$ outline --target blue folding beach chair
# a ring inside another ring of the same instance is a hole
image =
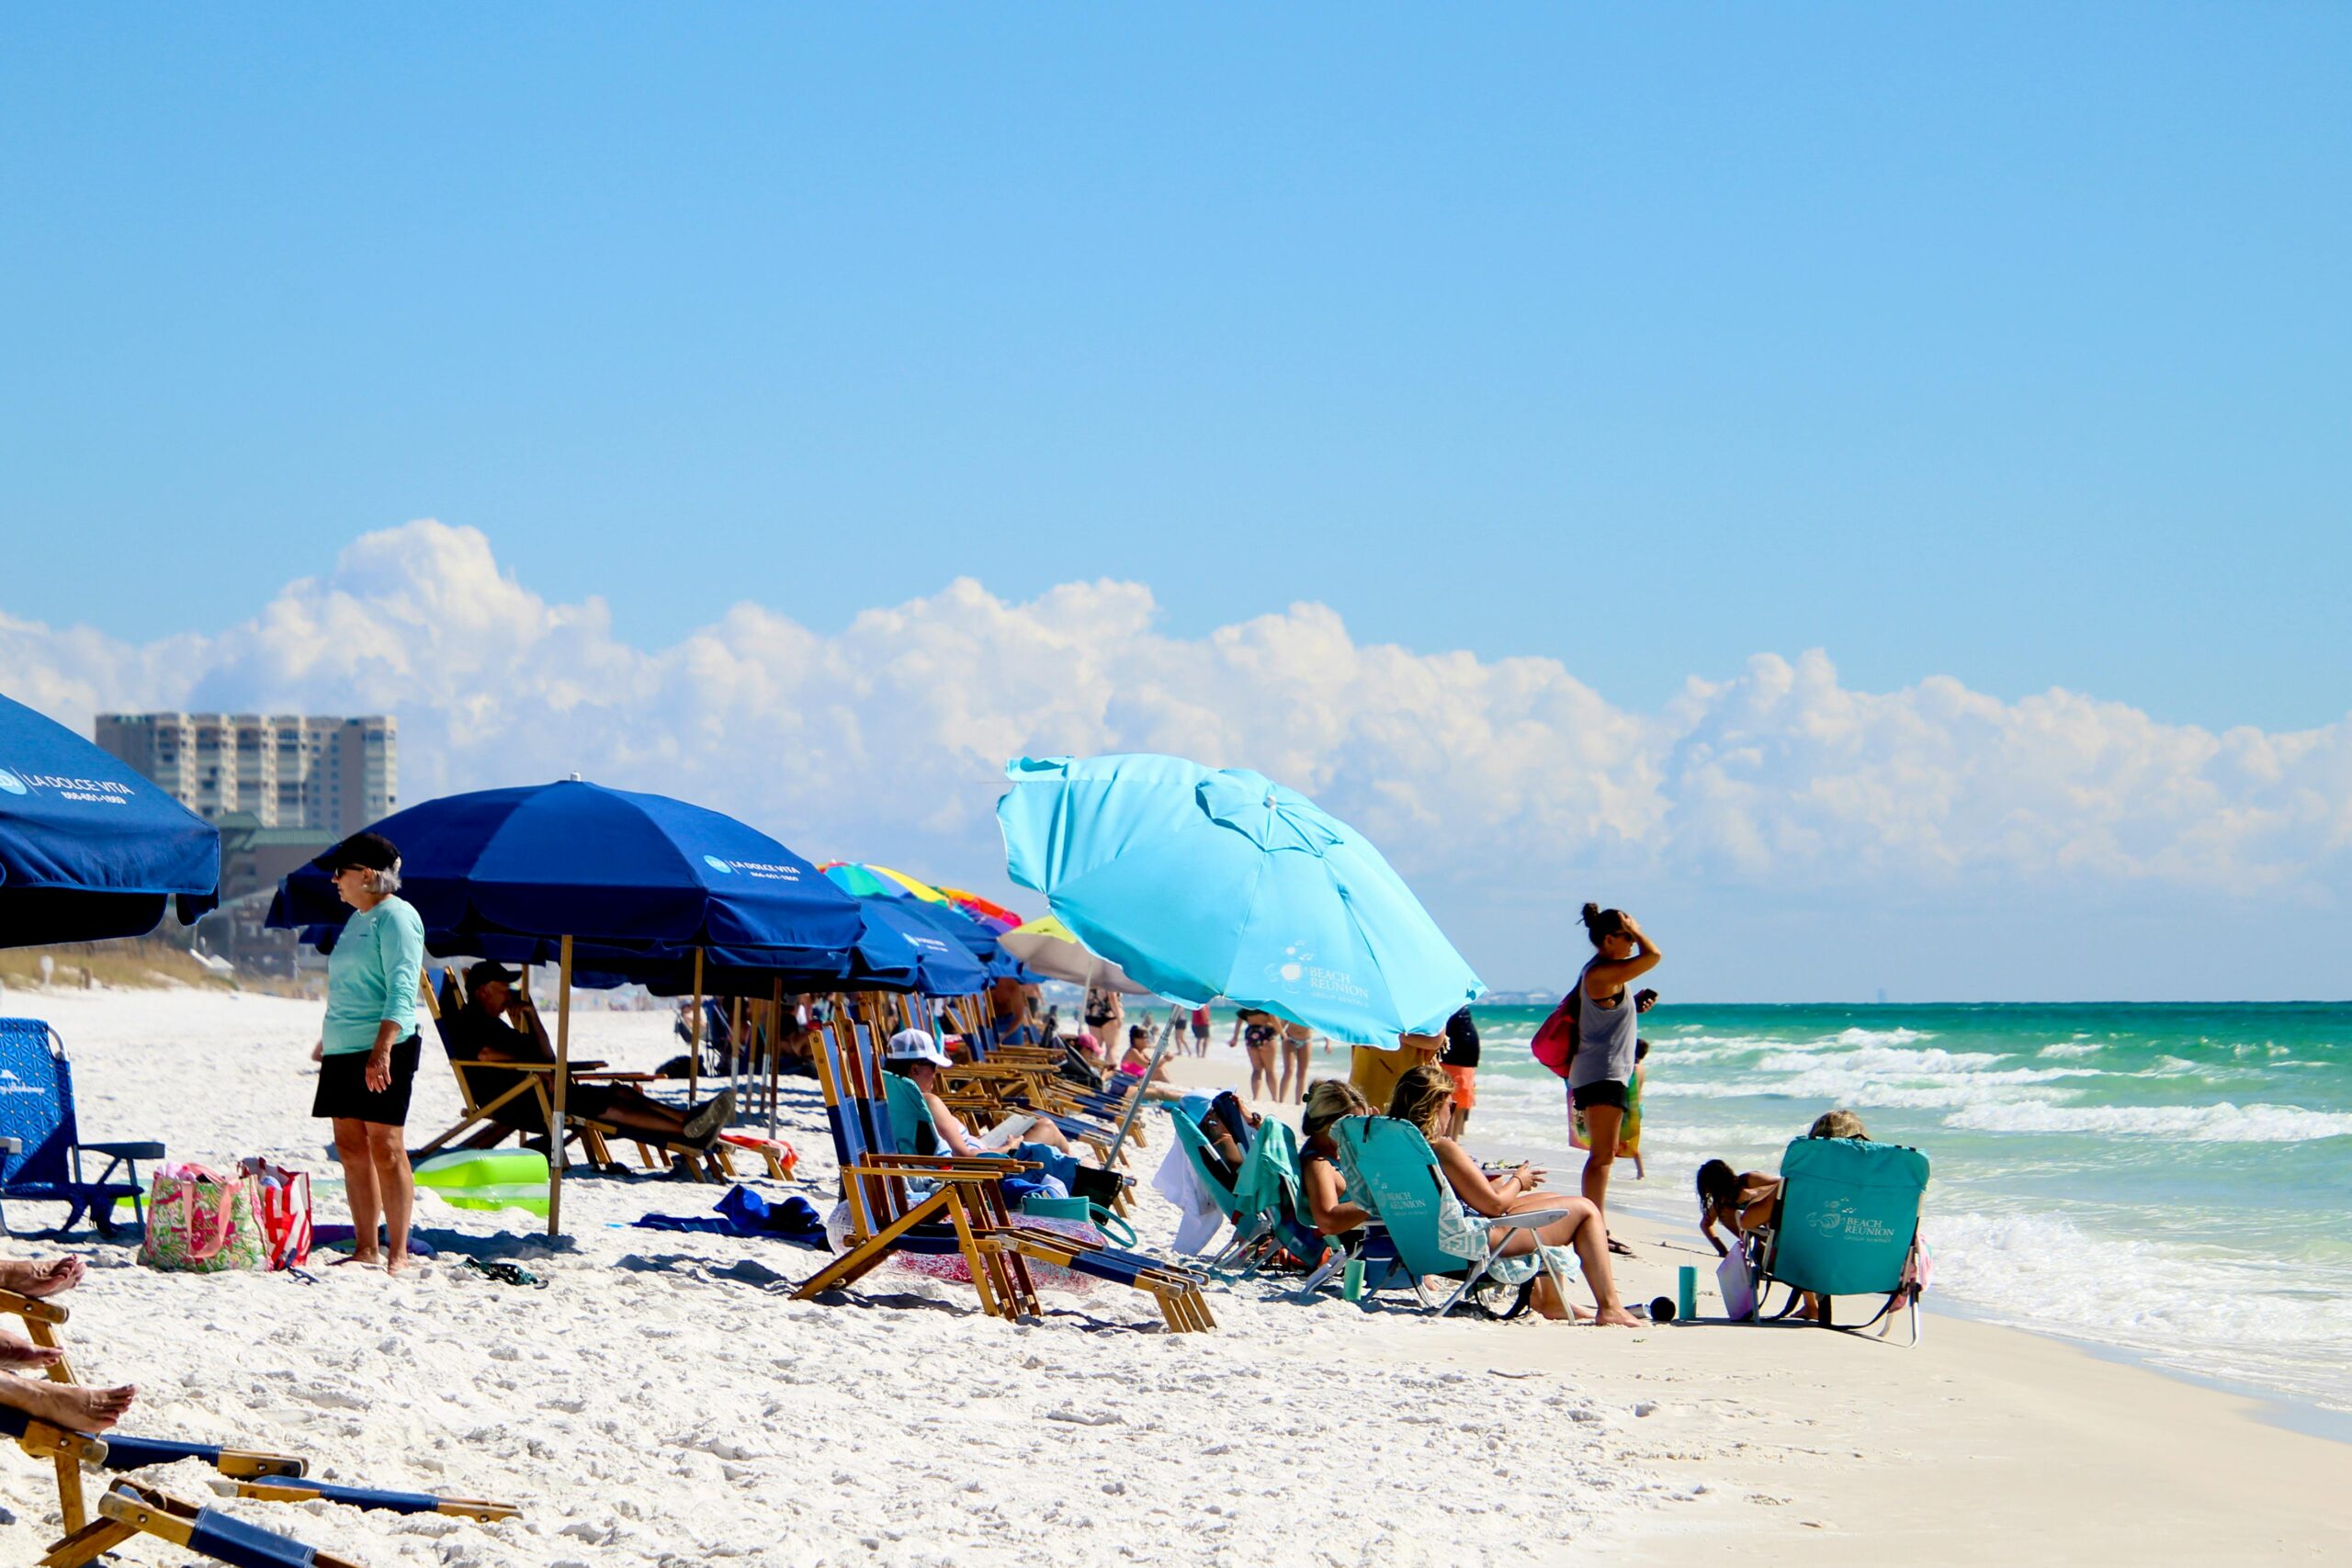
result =
[[[38,1568],[84,1568],[141,1534],[151,1536],[232,1568],[360,1568],[350,1560],[328,1554],[294,1539],[210,1508],[201,1507],[150,1487],[122,1479],[99,1500],[101,1517],[53,1545],[38,1562]]]
[[[0,1018],[0,1136],[17,1141],[17,1151],[0,1156],[0,1234],[9,1234],[5,1205],[7,1201],[56,1201],[69,1205],[65,1220],[53,1229],[37,1234],[47,1238],[64,1235],[88,1212],[101,1237],[117,1234],[112,1213],[118,1201],[130,1200],[137,1224],[143,1228],[142,1190],[136,1162],[163,1160],[166,1145],[150,1141],[82,1145],[78,1133],[70,1066],[55,1031],[45,1021]],[[85,1151],[107,1160],[96,1180],[85,1178],[82,1157]]]

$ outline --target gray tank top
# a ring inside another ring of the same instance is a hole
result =
[[[1585,993],[1583,972],[1577,981],[1579,1046],[1571,1063],[1567,1082],[1571,1090],[1608,1079],[1630,1084],[1634,1073],[1639,1014],[1629,988],[1623,991],[1616,1007],[1604,1009]]]

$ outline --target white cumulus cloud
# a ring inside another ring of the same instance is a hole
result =
[[[1883,694],[1848,689],[1825,653],[1760,654],[1727,681],[1693,680],[1660,712],[1617,707],[1556,661],[1359,644],[1332,608],[1307,603],[1193,638],[1167,636],[1143,584],[1072,582],[1020,604],[961,579],[927,596],[868,609],[830,636],[748,601],[670,648],[639,649],[616,637],[604,603],[551,604],[502,567],[481,532],[423,521],[358,537],[324,576],[289,582],[254,618],[213,633],[137,646],[81,627],[52,628],[0,609],[0,689],[76,726],[102,708],[395,712],[401,722],[403,798],[571,773],[684,795],[739,813],[812,855],[920,856],[941,874],[980,878],[999,865],[991,813],[1004,760],[1016,755],[1150,749],[1256,768],[1304,790],[1369,833],[1412,879],[1460,899],[1536,882],[1983,896],[1986,891],[2267,897],[2335,907],[2352,856],[2352,720],[2293,734],[2162,724],[2134,708],[2061,689],[2007,704],[1939,676]]]

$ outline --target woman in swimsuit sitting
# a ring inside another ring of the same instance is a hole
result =
[[[1572,1247],[1597,1303],[1596,1322],[1601,1325],[1632,1326],[1639,1323],[1619,1301],[1610,1260],[1607,1234],[1598,1208],[1586,1199],[1541,1189],[1544,1170],[1526,1162],[1498,1179],[1491,1179],[1456,1141],[1437,1131],[1449,1118],[1453,1085],[1439,1067],[1427,1066],[1410,1068],[1398,1081],[1388,1114],[1419,1129],[1429,1143],[1443,1176],[1474,1229],[1485,1230],[1485,1221],[1509,1214],[1563,1210],[1562,1216],[1537,1229],[1514,1231],[1498,1250],[1506,1258],[1532,1252],[1537,1245]],[[1546,1270],[1537,1271],[1533,1305],[1546,1317],[1564,1321],[1572,1315],[1569,1304],[1560,1299]]]

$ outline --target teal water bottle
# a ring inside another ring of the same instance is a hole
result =
[[[1351,1258],[1346,1263],[1343,1269],[1342,1295],[1345,1300],[1352,1303],[1361,1300],[1364,1273],[1364,1265],[1361,1258]]]
[[[1686,1264],[1679,1267],[1678,1276],[1678,1315],[1686,1321],[1695,1318],[1696,1309],[1697,1271],[1695,1266]]]

